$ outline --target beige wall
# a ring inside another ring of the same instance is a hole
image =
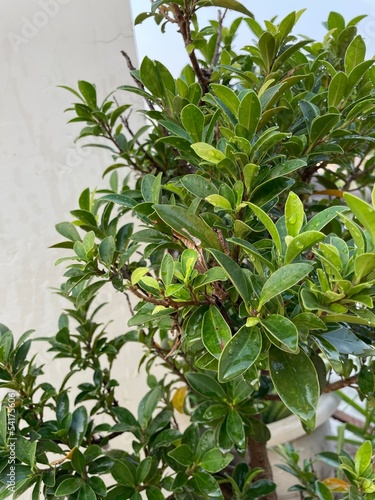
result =
[[[99,95],[103,97],[118,85],[130,82],[127,67],[120,53],[121,49],[127,50],[134,62],[136,58],[128,0],[1,0],[0,5],[0,175],[0,322],[5,324],[18,336],[26,330],[34,328],[39,336],[48,336],[56,333],[58,315],[67,303],[51,292],[50,288],[59,286],[63,268],[54,266],[55,260],[62,254],[47,247],[62,239],[54,230],[55,223],[69,219],[69,211],[77,207],[78,196],[84,188],[102,185],[101,172],[112,160],[98,149],[81,150],[72,143],[79,128],[67,124],[68,117],[63,112],[75,97],[56,86],[62,84],[75,86],[78,79],[83,79],[96,83]],[[117,373],[122,379],[122,403],[131,401],[133,409],[141,391],[133,379],[136,375],[137,347],[132,346],[133,352],[126,348]],[[114,335],[126,332],[127,303],[118,296],[106,314],[117,319],[111,328]],[[61,363],[48,361],[44,345],[40,344],[39,363],[47,363],[47,377],[61,377]],[[110,299],[110,287],[103,290],[101,299]]]

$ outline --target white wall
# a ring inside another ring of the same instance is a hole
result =
[[[104,98],[112,90],[121,84],[132,82],[120,50],[126,50],[136,65],[136,58],[129,6],[127,0],[1,0],[0,5],[0,243],[0,322],[6,324],[18,337],[24,330],[35,328],[39,337],[56,334],[58,315],[67,303],[49,290],[60,285],[63,267],[55,268],[54,262],[62,253],[47,248],[62,239],[54,230],[55,223],[70,219],[69,211],[77,207],[77,199],[83,189],[103,184],[101,174],[105,166],[111,164],[111,159],[99,149],[81,150],[72,143],[79,128],[67,124],[68,116],[63,113],[75,97],[56,86],[62,84],[74,86],[79,79],[95,82],[100,96]],[[127,347],[118,374],[123,381],[122,402],[131,401],[143,391],[128,379],[135,377],[137,356]],[[127,329],[127,306],[122,297],[118,297],[107,314],[117,316],[117,323],[112,328],[113,334],[123,334]],[[47,376],[61,376],[61,364],[48,361]],[[45,347],[40,344],[39,362],[47,362]],[[102,299],[106,299],[110,292],[104,289]]]

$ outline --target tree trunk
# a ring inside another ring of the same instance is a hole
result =
[[[271,465],[269,461],[266,443],[262,443],[254,441],[253,439],[249,438],[248,443],[248,449],[250,457],[250,464],[249,464],[251,468],[259,467],[263,469],[263,472],[258,475],[255,479],[264,479],[273,480],[273,475]],[[276,491],[275,491],[261,498],[265,500],[277,500],[277,495]]]

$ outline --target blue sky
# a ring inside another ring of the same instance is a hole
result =
[[[375,0],[356,0],[355,2],[347,0],[289,0],[285,1],[263,0],[255,2],[247,0],[242,0],[242,4],[252,11],[259,22],[277,15],[281,17],[294,10],[307,9],[299,21],[295,31],[319,40],[324,36],[325,30],[321,23],[326,20],[330,11],[336,11],[341,13],[347,21],[360,14],[365,14],[369,16],[359,24],[359,31],[366,41],[368,49],[368,57],[371,58],[375,53]],[[181,37],[175,30],[174,26],[169,25],[165,35],[161,34],[160,29],[151,18],[135,28],[136,44],[140,61],[146,54],[152,59],[156,59],[167,65],[176,76],[187,61]],[[133,19],[140,13],[150,10],[150,0],[130,0],[133,15]],[[248,28],[243,26],[236,43],[238,48],[247,44],[252,38],[252,34]],[[217,19],[216,8],[205,9],[207,18]],[[236,14],[230,17],[235,18]]]

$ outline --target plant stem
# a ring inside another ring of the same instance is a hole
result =
[[[263,472],[258,475],[256,479],[264,479],[273,480],[273,474],[271,465],[269,459],[268,454],[267,447],[266,443],[262,442],[258,442],[249,437],[248,442],[248,450],[250,458],[250,468],[254,468],[259,467],[263,469]],[[263,497],[261,497],[265,500],[277,500],[277,494],[275,491]],[[261,419],[260,415],[254,416],[259,420]]]

